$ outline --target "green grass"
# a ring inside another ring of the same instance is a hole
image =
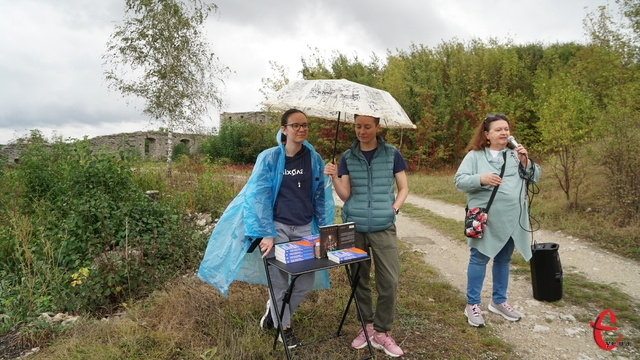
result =
[[[426,196],[430,198],[442,200],[453,204],[462,205],[466,204],[466,198],[464,194],[456,190],[454,184],[453,180],[455,172],[448,171],[446,172],[441,172],[425,174],[423,173],[413,173],[408,175],[408,181],[411,194]]]
[[[223,297],[213,288],[192,276],[178,279],[146,300],[133,305],[125,314],[107,321],[85,320],[58,337],[54,343],[34,355],[32,359],[266,359],[285,357],[280,342],[274,351],[272,347],[274,332],[265,332],[259,329],[258,322],[263,313],[268,289],[264,286],[235,282],[231,285],[228,298]],[[482,329],[470,328],[460,310],[465,304],[464,296],[439,277],[437,271],[424,263],[422,254],[401,243],[400,250],[401,274],[393,336],[410,359],[473,359],[478,353],[487,354],[494,359],[512,359],[517,357],[512,351],[512,347],[495,337],[490,327]],[[366,350],[352,350],[349,345],[358,330],[355,308],[352,304],[340,336],[327,339],[335,334],[349,294],[346,276],[343,267],[330,270],[332,289],[313,291],[301,305],[291,321],[297,336],[307,345],[293,351],[293,357],[300,359],[336,359],[359,358],[366,355]],[[383,354],[376,350],[377,358],[385,358]]]

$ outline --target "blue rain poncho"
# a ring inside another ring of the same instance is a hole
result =
[[[218,289],[224,296],[228,296],[228,289],[233,279],[251,283],[267,285],[267,281],[260,251],[247,252],[255,239],[263,237],[277,237],[273,220],[273,208],[283,178],[285,159],[285,146],[281,144],[259,154],[250,177],[247,183],[224,211],[213,231],[197,274],[200,279]],[[312,223],[312,230],[316,235],[319,231],[318,227],[333,223],[335,210],[330,178],[323,174],[324,164],[322,158],[308,142],[304,140],[303,144],[311,151],[312,165],[312,200],[315,213]],[[314,289],[329,288],[328,271],[316,272]],[[280,139],[281,131],[276,136],[276,140]]]

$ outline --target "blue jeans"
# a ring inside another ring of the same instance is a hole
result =
[[[509,238],[506,244],[494,258],[492,268],[493,284],[492,301],[497,304],[501,304],[507,300],[507,292],[510,267],[510,263],[514,248],[513,238]],[[470,248],[470,257],[467,274],[468,283],[467,284],[467,303],[472,305],[481,303],[480,297],[486,272],[486,266],[490,258],[474,248]]]

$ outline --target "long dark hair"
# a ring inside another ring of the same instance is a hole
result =
[[[300,113],[306,116],[306,115],[303,111],[296,109],[292,108],[284,112],[282,116],[281,117],[281,126],[286,126],[288,123],[288,118],[293,114]],[[287,139],[286,135],[283,133],[281,134],[281,138],[280,140],[283,145],[286,144]]]
[[[509,124],[508,118],[503,114],[487,114],[485,118],[482,122],[478,124],[470,141],[466,149],[467,151],[476,150],[481,150],[489,146],[487,139],[484,134],[485,131],[489,131],[491,123],[498,120],[504,120]]]

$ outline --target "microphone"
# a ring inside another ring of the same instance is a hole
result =
[[[508,143],[508,147],[512,149],[513,149],[517,148],[519,144],[518,144],[513,136],[509,136],[507,139]]]

